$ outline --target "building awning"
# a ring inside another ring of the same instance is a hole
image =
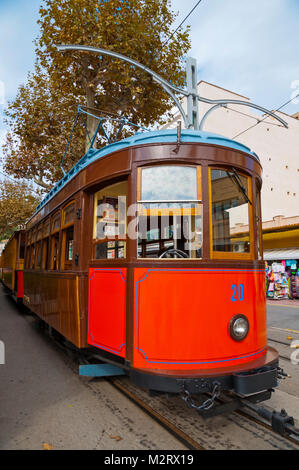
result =
[[[264,260],[268,261],[291,260],[299,260],[299,246],[298,248],[278,249],[265,250],[264,253]]]

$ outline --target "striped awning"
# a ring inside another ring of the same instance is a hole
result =
[[[276,261],[283,260],[299,260],[299,247],[297,248],[291,248],[277,249],[265,250],[264,253],[264,260],[269,261],[273,261],[278,260]]]

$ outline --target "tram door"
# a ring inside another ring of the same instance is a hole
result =
[[[95,193],[94,200],[93,238],[92,253],[92,266],[89,270],[89,304],[88,343],[124,358],[126,351],[126,307],[127,285],[127,224],[126,211],[128,192],[128,180],[108,186]]]

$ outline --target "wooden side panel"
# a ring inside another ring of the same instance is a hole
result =
[[[88,342],[89,344],[125,358],[126,350],[126,288],[127,268],[117,268],[113,269],[105,268],[101,269],[91,268],[89,271],[89,303],[88,326]]]
[[[135,330],[133,367],[147,369],[172,370],[177,369],[184,370],[212,368],[236,365],[253,360],[265,354],[266,342],[266,308],[264,284],[265,280],[264,270],[212,269],[158,269],[136,268],[134,273],[135,307]],[[229,324],[232,317],[239,314],[246,315],[250,323],[250,330],[246,339],[240,342],[233,341],[229,333]]]
[[[86,342],[82,336],[82,332],[83,324],[86,319],[81,313],[81,308],[78,291],[80,286],[81,280],[76,274],[55,274],[39,272],[24,271],[24,304],[40,317],[47,323],[64,336],[72,343],[78,347],[86,347]]]

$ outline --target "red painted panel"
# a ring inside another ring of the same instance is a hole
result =
[[[17,271],[16,274],[18,276],[17,287],[17,298],[19,299],[23,299],[23,271]]]
[[[118,268],[112,269],[105,268],[101,269],[93,268],[89,270],[89,303],[88,326],[88,344],[92,345],[125,358],[126,348],[126,278],[127,270]]]
[[[265,275],[263,270],[256,270],[170,269],[153,269],[139,268],[134,270],[135,300],[135,326],[134,367],[153,369],[176,369],[189,370],[214,368],[241,364],[257,358],[265,354],[266,340],[266,320]],[[250,331],[245,341],[237,342],[232,339],[228,329],[231,318],[238,314],[246,315],[250,323]]]

